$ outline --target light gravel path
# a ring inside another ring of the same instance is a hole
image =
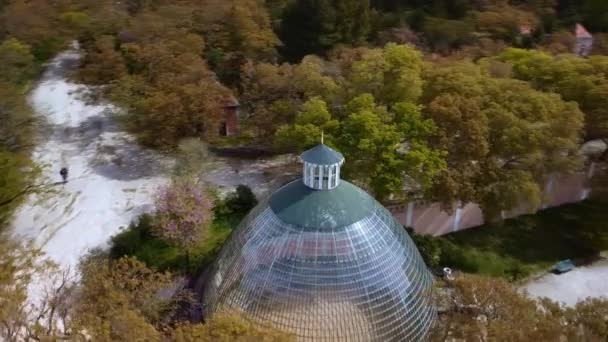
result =
[[[608,260],[603,260],[589,266],[582,267],[578,267],[567,273],[559,275],[552,274],[548,274],[531,281],[523,287],[532,297],[547,297],[555,301],[560,302],[568,306],[572,306],[588,297],[598,298],[599,297],[606,297],[608,300]]]
[[[139,148],[132,137],[118,129],[110,116],[116,108],[107,103],[90,105],[85,98],[91,88],[68,81],[65,75],[79,64],[80,53],[75,46],[51,61],[41,80],[31,94],[30,101],[34,109],[48,124],[47,134],[42,134],[41,140],[33,153],[33,159],[44,168],[39,182],[47,184],[51,193],[30,196],[27,202],[16,212],[13,224],[13,234],[22,239],[33,240],[53,260],[62,266],[74,268],[82,255],[92,248],[105,246],[109,238],[141,213],[151,209],[151,193],[161,184],[167,181],[166,172],[171,166],[171,161],[148,150]],[[61,167],[69,167],[68,184],[61,184],[59,171]]]
[[[30,196],[16,212],[12,224],[13,236],[23,240],[33,240],[49,257],[63,268],[75,269],[81,257],[93,248],[106,247],[109,239],[142,213],[152,210],[152,195],[159,186],[168,182],[175,161],[150,150],[140,147],[132,136],[121,130],[113,118],[116,107],[109,103],[90,101],[94,88],[72,82],[67,75],[77,67],[82,55],[75,43],[72,48],[60,54],[50,62],[45,73],[30,95],[30,102],[36,113],[46,124],[32,156],[34,161],[42,167],[42,174],[38,182],[48,185],[44,193]],[[280,157],[251,160],[239,160],[235,158],[215,158],[203,179],[226,192],[241,184],[250,185],[261,197],[281,184],[286,177],[293,177],[281,167],[290,159],[284,156]],[[67,184],[62,184],[59,171],[62,167],[69,167],[69,178]]]

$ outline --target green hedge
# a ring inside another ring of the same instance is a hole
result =
[[[466,272],[505,278],[511,280],[518,280],[536,272],[545,270],[562,259],[572,259],[580,263],[585,263],[595,258],[604,250],[608,250],[608,230],[605,225],[608,220],[608,212],[604,201],[596,199],[545,210],[533,215],[527,215],[450,234],[440,237],[422,236],[410,233],[427,264],[432,268],[449,267]]]

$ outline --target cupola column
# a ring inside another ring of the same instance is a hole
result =
[[[303,183],[310,188],[317,190],[330,190],[339,186],[340,176],[340,168],[344,161],[344,156],[323,144],[321,144],[316,147],[304,153],[300,158],[303,162]]]

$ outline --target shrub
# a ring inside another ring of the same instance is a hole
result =
[[[215,200],[214,209],[214,213],[217,220],[225,223],[231,226],[236,226],[248,213],[252,208],[256,206],[258,202],[255,195],[249,187],[245,185],[239,185],[234,192],[229,193],[224,199],[218,198]]]

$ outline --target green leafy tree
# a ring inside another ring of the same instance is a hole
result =
[[[5,224],[9,222],[10,216],[13,210],[19,205],[26,195],[36,190],[36,188],[32,183],[37,174],[37,170],[28,158],[18,153],[6,151],[0,148],[0,233],[4,228]]]
[[[228,212],[232,215],[234,215],[240,219],[241,219],[252,209],[256,206],[258,202],[256,196],[248,186],[242,184],[237,186],[236,190],[228,195],[225,200],[224,203]]]
[[[35,74],[37,70],[34,61],[34,57],[31,52],[30,46],[14,38],[4,40],[0,45],[0,80],[15,84],[21,84],[26,81],[29,81]]]
[[[337,145],[349,162],[345,165],[344,174],[369,187],[380,200],[385,199],[392,195],[399,195],[403,193],[406,176],[410,176],[423,187],[431,184],[433,179],[445,166],[441,152],[430,149],[425,143],[424,128],[429,132],[435,128],[430,121],[423,120],[417,107],[405,103],[396,105],[393,113],[389,113],[385,107],[376,104],[372,95],[364,94],[354,99],[347,105],[348,117],[342,121]],[[424,130],[412,133],[413,127],[420,127]]]
[[[358,59],[348,66],[347,83],[347,92],[353,96],[363,93],[371,93],[376,100],[384,104],[390,105],[397,102],[416,102],[422,93],[422,80],[421,76],[422,66],[421,53],[411,46],[389,43],[382,49],[365,50]]]
[[[249,115],[245,123],[255,128],[258,136],[263,137],[274,134],[280,126],[291,124],[296,116],[299,109],[304,102],[314,97],[322,99],[327,103],[334,103],[334,99],[339,95],[341,89],[336,80],[325,72],[326,66],[324,61],[314,56],[306,56],[301,63],[296,65],[287,64],[275,65],[267,63],[248,63],[242,67],[241,77],[243,89],[239,97],[244,109]]]
[[[338,121],[333,120],[325,102],[319,98],[312,98],[303,104],[302,109],[296,116],[294,124],[281,126],[277,131],[275,137],[275,143],[279,149],[299,152],[311,147],[319,143],[322,133],[327,132],[328,141],[331,141],[331,134],[335,132],[339,125]]]
[[[429,71],[424,99],[428,102],[426,113],[436,124],[438,128],[433,138],[433,145],[448,152],[448,168],[439,178],[432,190],[431,197],[440,200],[449,208],[455,201],[480,203],[488,217],[496,217],[501,211],[514,208],[525,198],[533,208],[541,202],[541,187],[547,175],[556,172],[566,173],[575,170],[580,165],[577,151],[583,119],[582,114],[575,103],[565,102],[557,95],[533,90],[527,83],[505,79],[492,79],[475,65],[458,63],[450,66]]]
[[[3,122],[0,126],[0,232],[3,228],[13,209],[17,207],[25,196],[38,188],[33,184],[39,169],[28,159],[28,152],[31,148],[31,139],[35,123],[23,94],[12,85],[4,82],[0,82],[0,122]]]
[[[585,140],[590,140],[608,137],[608,96],[608,79],[606,69],[608,59],[603,56],[599,56],[586,59],[570,56],[553,57],[544,53],[530,50],[509,49],[499,56],[500,60],[511,63],[513,67],[513,73],[516,78],[526,81],[539,90],[553,92],[560,94],[564,100],[577,102],[580,108],[585,115]]]

